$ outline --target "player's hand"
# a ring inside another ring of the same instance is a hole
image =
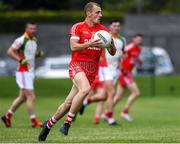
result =
[[[90,47],[101,47],[103,43],[102,44],[101,39],[97,39],[99,40],[90,40]]]
[[[113,38],[111,36],[111,42],[110,47],[111,47],[115,46]]]
[[[27,65],[28,63],[29,62],[25,59],[22,59],[18,62],[22,65]]]
[[[111,41],[110,45],[107,49],[110,55],[113,56],[114,56],[116,52],[116,48],[114,44],[114,41],[111,36]]]
[[[42,51],[38,51],[36,54],[36,56],[37,58],[42,57],[44,56],[44,52]]]

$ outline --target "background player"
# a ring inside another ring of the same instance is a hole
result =
[[[124,90],[127,87],[131,92],[126,104],[123,109],[123,110],[120,115],[121,115],[122,118],[129,122],[132,122],[133,119],[131,118],[129,114],[129,110],[132,105],[136,99],[140,94],[139,88],[138,87],[132,76],[132,71],[134,67],[136,64],[140,64],[141,65],[142,63],[140,59],[138,57],[141,51],[141,48],[139,47],[143,40],[143,35],[141,34],[136,34],[133,38],[131,43],[125,47],[124,53],[120,63],[120,69],[121,69],[119,77],[119,84],[117,88],[117,92],[114,98],[114,106],[116,105],[118,101],[122,98]]]
[[[123,50],[126,44],[126,41],[124,37],[120,36],[120,27],[121,29],[120,22],[117,20],[113,20],[115,21],[112,21],[109,27],[110,33],[113,39],[115,46],[117,50],[116,54],[113,56],[112,56],[106,51],[104,56],[104,53],[102,54],[100,66],[99,71],[99,83],[104,83],[104,87],[97,85],[96,90],[97,88],[97,93],[95,96],[91,97],[89,96],[84,100],[83,105],[84,107],[89,104],[93,102],[97,102],[99,101],[106,100],[106,96],[105,93],[109,94],[108,95],[107,104],[107,111],[104,116],[104,117],[107,121],[109,125],[111,125],[115,124],[115,120],[112,115],[113,109],[113,97],[115,93],[115,84],[118,78],[119,69],[118,66],[119,60]],[[95,123],[99,123],[100,117],[99,119],[101,112],[102,114],[102,101],[100,105],[100,102],[97,106],[95,119]],[[103,92],[103,88],[104,90],[106,92]],[[108,112],[108,108],[109,110],[111,112]]]
[[[14,112],[20,107],[22,103],[26,101],[29,115],[32,123],[32,127],[41,127],[42,123],[37,120],[35,115],[34,112],[35,94],[33,88],[34,90],[34,76],[35,58],[43,56],[43,51],[37,52],[37,40],[35,36],[37,28],[36,24],[33,22],[28,22],[26,25],[25,32],[22,36],[16,39],[8,50],[7,54],[13,59],[19,62],[19,65],[17,69],[16,76],[16,82],[20,88],[19,95],[13,102],[6,114],[5,116],[1,117],[1,118],[7,128],[11,126],[11,119],[12,117]]]
[[[79,110],[82,105],[82,103],[84,99],[89,92],[91,83],[93,82],[98,71],[98,65],[100,56],[102,52],[102,48],[98,48],[100,47],[102,43],[98,40],[92,40],[92,37],[94,33],[100,30],[107,30],[104,26],[100,24],[100,19],[102,15],[101,12],[101,8],[99,4],[92,2],[88,2],[85,7],[85,11],[86,17],[84,22],[81,22],[76,24],[71,28],[70,33],[70,42],[72,53],[72,59],[69,65],[69,75],[73,82],[73,85],[71,90],[64,103],[59,107],[57,111],[52,118],[47,121],[44,126],[39,136],[39,141],[45,141],[48,134],[52,126],[61,118],[68,112],[68,115],[66,119],[60,129],[60,132],[64,134],[65,135],[67,135],[72,122],[76,114]],[[113,44],[113,42],[108,50],[113,56],[115,54],[116,50]]]

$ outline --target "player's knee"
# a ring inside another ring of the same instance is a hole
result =
[[[115,90],[113,89],[111,89],[107,91],[108,95],[112,97],[115,95]]]
[[[115,89],[113,88],[111,89],[110,90],[111,95],[113,95],[114,97],[115,93]]]
[[[90,86],[86,86],[88,87],[85,87],[81,90],[78,92],[82,93],[83,97],[84,96],[88,94],[90,90]]]
[[[134,93],[136,97],[140,96],[140,91],[138,91],[134,92]]]
[[[30,99],[30,100],[33,104],[35,101],[35,96],[32,96]]]
[[[68,107],[70,107],[72,103],[72,99],[66,99],[65,101],[65,105]]]
[[[26,99],[26,97],[24,96],[20,96],[18,97],[21,101],[25,101]]]

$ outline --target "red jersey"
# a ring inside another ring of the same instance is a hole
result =
[[[73,79],[76,73],[81,72],[83,71],[86,75],[90,83],[91,84],[94,80],[98,72],[99,62],[100,57],[102,53],[102,49],[104,48],[92,47],[91,47],[78,51],[73,51],[72,54],[72,59],[69,65],[69,74],[71,79]],[[92,37],[94,33],[100,30],[104,30],[108,31],[107,28],[100,24],[97,24],[91,27],[85,22],[81,22],[76,24],[71,28],[70,33],[70,38],[72,39],[76,39],[81,44],[88,42]]]
[[[71,28],[70,33],[70,38],[73,39],[78,39],[80,44],[88,42],[92,37],[94,33],[100,30],[104,30],[108,31],[107,28],[100,24],[97,24],[91,27],[84,21],[76,24]],[[72,54],[72,61],[82,60],[85,61],[99,61],[100,56],[102,51],[102,48],[94,47],[90,47],[80,51],[73,51]]]
[[[138,57],[141,51],[140,47],[134,44],[135,43],[131,43],[125,47],[125,51],[127,54],[127,58],[123,59],[121,63],[122,70],[126,72],[132,72],[133,69],[136,63],[141,63],[140,59]]]

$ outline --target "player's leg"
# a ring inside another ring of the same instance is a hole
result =
[[[121,111],[121,116],[126,120],[129,122],[132,122],[133,119],[130,117],[128,113],[129,113],[129,110],[132,105],[140,94],[139,88],[138,87],[136,83],[134,82],[129,84],[128,83],[128,88],[131,92],[130,96],[128,98],[127,102],[124,107],[122,113]]]
[[[90,102],[87,104],[98,102],[107,100],[106,99],[106,97],[104,88],[99,88],[98,87],[97,92],[93,97],[87,97],[87,100]]]
[[[11,121],[10,120],[13,115],[13,114],[21,105],[26,99],[26,98],[22,90],[20,88],[19,95],[12,103],[9,109],[6,114],[6,115],[1,117],[6,127],[10,127],[11,125]]]
[[[41,127],[42,125],[42,123],[36,119],[35,113],[34,111],[35,99],[36,97],[34,91],[34,73],[30,72],[22,72],[20,73],[22,80],[21,79],[22,83],[22,90],[26,98],[27,111],[28,111],[32,126],[33,127]]]
[[[80,72],[76,74],[73,80],[73,82],[76,86],[78,88],[78,92],[73,99],[68,115],[63,125],[61,126],[60,131],[65,135],[69,134],[68,133],[69,128],[76,114],[79,110],[82,105],[84,99],[89,92],[90,90],[90,84],[84,72]]]
[[[44,122],[43,127],[43,128],[40,133],[38,138],[40,142],[41,141],[45,141],[47,136],[49,133],[51,129],[56,123],[59,119],[63,117],[69,110],[73,99],[74,97],[78,92],[78,88],[73,84],[72,88],[64,103],[61,104],[58,108],[56,112],[53,116],[53,117],[48,120]]]
[[[101,101],[99,102],[98,102],[96,106],[94,120],[94,124],[99,124],[101,115],[102,115],[103,109],[103,103],[105,102]]]
[[[53,116],[52,119],[55,119],[53,120],[57,121],[63,117],[69,110],[72,103],[74,97],[78,92],[78,88],[74,85],[73,85],[71,90],[69,94],[65,100],[64,103],[61,104],[58,108],[56,112]],[[51,127],[51,125],[48,125],[48,127]]]
[[[88,95],[83,102],[83,104],[80,110],[80,114],[82,115],[84,111],[85,107],[92,103],[103,101],[107,100],[106,99],[105,91],[103,83],[104,82],[100,83],[99,81],[99,83],[96,87],[95,89],[97,89],[96,92],[97,93],[93,95],[91,91],[93,90],[90,90],[91,96],[89,93]],[[94,91],[95,93],[95,90]]]
[[[125,106],[125,109],[128,110],[129,110],[132,105],[140,94],[140,93],[139,89],[136,83],[135,82],[133,83],[128,85],[128,89],[130,89],[131,93],[129,97]]]
[[[41,127],[42,125],[42,123],[37,120],[35,114],[34,107],[35,109],[35,96],[36,98],[34,91],[34,90],[27,89],[23,89],[23,93],[25,94],[26,98],[27,110],[29,114],[32,125],[32,127]]]
[[[113,106],[115,107],[118,102],[122,99],[124,90],[124,86],[123,88],[120,83],[119,85],[118,83],[116,93],[113,100]]]
[[[108,124],[111,125],[112,125],[116,124],[115,120],[113,116],[113,99],[115,92],[115,90],[114,85],[112,80],[106,80],[105,83],[105,87],[107,94],[107,102],[106,100],[107,106],[107,111],[106,115],[108,119]]]
[[[89,105],[91,103],[91,99],[94,95],[96,91],[96,82],[93,82],[91,86],[91,88],[87,96],[83,101],[83,103],[79,111],[79,114],[82,115],[83,115],[85,109],[87,105]]]

